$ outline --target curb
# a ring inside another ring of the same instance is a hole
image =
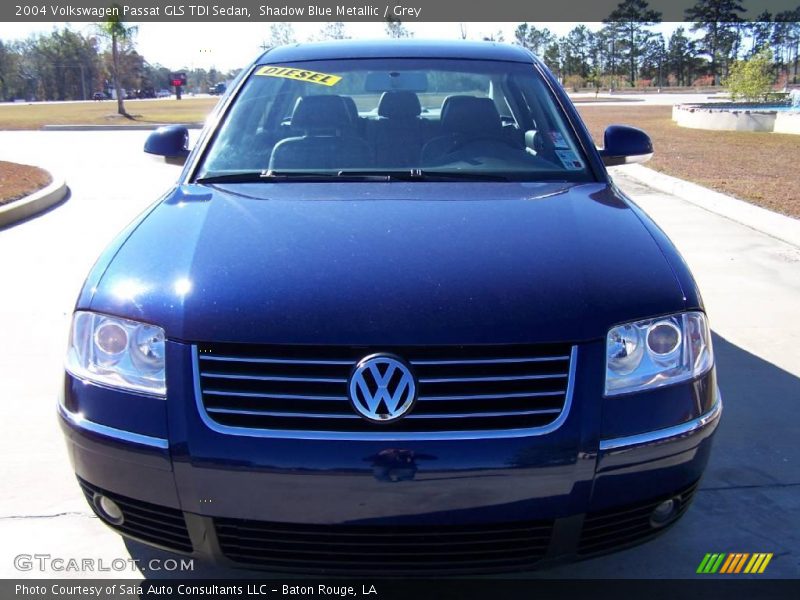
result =
[[[204,123],[192,123],[188,124],[170,123],[165,123],[159,124],[142,124],[120,125],[43,125],[41,131],[114,131],[137,130],[154,130],[167,125],[182,125],[190,129],[203,129]]]
[[[9,204],[0,206],[0,229],[38,214],[61,202],[67,196],[68,188],[63,178],[55,176],[51,173],[52,181],[48,186],[23,198],[13,201]]]
[[[628,178],[644,186],[673,195],[692,204],[800,248],[800,220],[759,207],[742,200],[678,178],[667,175],[637,164],[611,168],[614,177]]]

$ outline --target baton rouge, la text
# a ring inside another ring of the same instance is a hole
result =
[[[318,586],[310,585],[284,585],[280,589],[282,596],[312,596],[316,595],[323,596],[338,596],[342,597],[362,595],[377,595],[378,593],[374,585],[363,585],[360,590],[352,586],[319,584]]]

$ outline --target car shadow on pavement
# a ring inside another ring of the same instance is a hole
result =
[[[598,558],[538,571],[502,576],[509,577],[575,579],[590,578],[694,578],[699,563],[707,552],[773,552],[774,556],[764,576],[796,579],[800,570],[800,420],[796,417],[800,402],[800,378],[750,353],[714,333],[713,339],[718,377],[724,408],[709,464],[693,504],[681,521],[657,539],[632,549]],[[225,568],[195,560],[193,571],[144,571],[143,576],[154,579],[165,578],[293,578],[297,575]],[[126,546],[132,557],[145,567],[154,559],[181,558],[126,539]]]

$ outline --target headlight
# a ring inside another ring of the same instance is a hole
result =
[[[694,378],[708,371],[713,366],[713,356],[710,335],[705,315],[700,312],[689,312],[614,326],[608,333],[606,345],[606,364],[605,395],[612,395],[654,388]]]
[[[126,319],[88,312],[80,311],[74,314],[66,363],[66,370],[78,377],[109,386],[157,395],[166,394],[165,375],[165,337],[163,328]]]

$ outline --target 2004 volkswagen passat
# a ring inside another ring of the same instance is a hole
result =
[[[470,572],[525,569],[627,547],[662,532],[686,511],[703,472],[721,410],[707,320],[693,277],[669,240],[610,180],[604,166],[646,159],[653,150],[647,135],[636,129],[610,126],[598,151],[561,87],[540,61],[522,48],[488,43],[344,42],[274,48],[257,59],[227,91],[191,152],[184,127],[154,131],[144,150],[186,164],[177,184],[120,235],[101,257],[86,281],[74,312],[60,415],[79,484],[98,516],[126,537],[231,565],[301,571],[410,572]]]

